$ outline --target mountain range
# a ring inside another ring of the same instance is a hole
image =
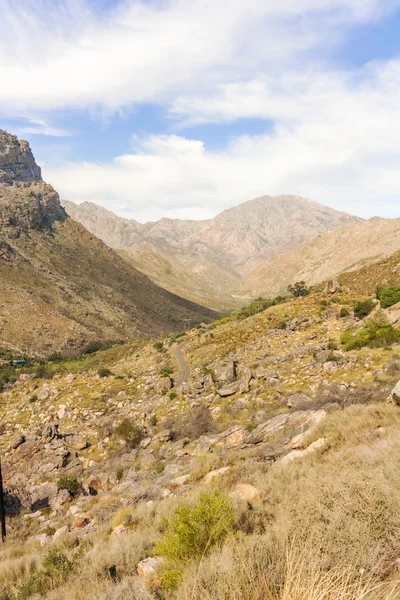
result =
[[[29,145],[4,131],[0,131],[0,345],[42,354],[48,350],[81,346],[91,339],[122,339],[152,336],[161,332],[179,331],[190,325],[215,318],[215,313],[161,289],[66,213],[55,190],[42,180],[40,168],[36,164]]]
[[[103,208],[88,202],[79,205],[63,200],[63,204],[68,213],[111,247],[120,251],[122,256],[160,285],[178,294],[216,309],[232,308],[243,305],[253,294],[243,287],[243,280],[252,270],[285,253],[299,247],[319,235],[348,226],[362,223],[361,219],[297,196],[264,196],[244,203],[222,212],[213,219],[205,221],[193,221],[164,218],[156,222],[141,224],[134,220],[123,219]]]

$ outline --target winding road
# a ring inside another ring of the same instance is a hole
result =
[[[179,370],[178,375],[175,381],[175,386],[177,387],[189,380],[191,373],[190,366],[185,357],[183,351],[188,343],[187,341],[181,343],[174,348],[173,353],[174,358],[178,364]]]

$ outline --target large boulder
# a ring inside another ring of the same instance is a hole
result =
[[[391,398],[394,404],[400,405],[400,380],[393,389],[391,393]]]
[[[309,411],[300,411],[279,415],[258,426],[246,439],[246,444],[255,444],[271,442],[279,432],[290,437],[297,436],[309,431],[317,425],[326,415],[324,410],[317,411],[307,410]]]

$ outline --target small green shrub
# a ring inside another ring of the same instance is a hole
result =
[[[369,315],[375,307],[376,305],[375,301],[371,298],[366,300],[357,302],[354,306],[354,316],[359,319],[362,319]]]
[[[236,515],[229,498],[220,492],[213,491],[208,493],[201,493],[197,505],[193,506],[186,503],[179,506],[172,517],[166,520],[166,532],[163,539],[156,544],[156,553],[166,558],[167,563],[162,576],[163,584],[170,589],[174,589],[179,584],[184,565],[193,560],[200,560],[216,546],[221,545],[229,534],[233,531]]]
[[[257,424],[250,422],[251,423],[247,423],[245,427],[248,432],[252,432],[253,431],[257,428]]]
[[[307,284],[303,281],[299,281],[301,282],[297,282],[293,285],[289,285],[287,289],[289,293],[295,297],[304,297],[310,294],[310,289],[305,285]]]
[[[34,395],[33,396],[29,398],[29,403],[33,404],[34,403],[36,402],[38,398],[36,397],[38,396]]]
[[[366,325],[363,328],[355,331],[351,330],[344,332],[341,337],[341,342],[347,352],[348,351],[365,347],[385,347],[400,341],[400,331],[394,328],[388,321],[384,313],[380,312],[364,324]]]
[[[172,401],[173,400],[177,398],[177,392],[175,390],[171,390],[169,393],[169,397]]]
[[[81,484],[75,476],[71,475],[67,475],[60,478],[58,482],[58,489],[61,490],[65,489],[74,497],[80,492],[81,488]]]
[[[376,293],[377,297],[380,301],[382,308],[388,308],[400,302],[400,285],[395,285],[389,286],[378,287]]]
[[[162,369],[158,372],[159,376],[166,377],[168,377],[172,375],[173,374],[173,370],[169,368],[166,368]]]
[[[339,313],[339,317],[341,318],[345,318],[349,317],[350,313],[350,312],[347,308],[343,307],[342,307]]]
[[[334,341],[332,340],[328,342],[328,349],[332,351],[334,351],[338,349],[338,344]]]
[[[137,425],[134,421],[128,418],[125,418],[120,422],[115,431],[117,435],[127,443],[131,448],[135,447],[139,444],[142,439],[143,435],[143,431],[141,427]]]
[[[288,323],[285,321],[280,321],[277,326],[277,329],[282,330],[286,330],[288,326]]]
[[[106,368],[99,368],[98,371],[98,375],[102,378],[108,377],[112,375],[112,371],[110,369]]]
[[[153,345],[153,346],[157,351],[162,352],[164,348],[164,346],[163,342],[155,342]]]

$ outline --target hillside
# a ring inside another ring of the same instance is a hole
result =
[[[390,344],[345,351],[341,343],[341,333],[368,325],[370,317],[356,322],[351,307],[371,292],[373,270],[362,288],[365,269],[351,274],[358,287],[328,295],[315,291],[305,298],[289,300],[251,317],[192,329],[179,344],[173,335],[123,345],[80,359],[37,365],[15,371],[15,382],[0,393],[1,421],[0,449],[6,493],[7,543],[0,548],[0,597],[14,600],[126,600],[322,600],[399,600],[398,564],[400,499],[398,466],[395,459],[400,432],[400,407],[386,401],[400,377],[400,330]],[[398,256],[387,262],[386,272],[398,265]]]
[[[0,132],[0,277],[2,289],[0,311],[0,344],[38,353],[82,345],[87,339],[100,338],[125,339],[137,336],[150,336],[158,333],[183,329],[192,323],[211,320],[214,313],[174,295],[156,286],[145,276],[121,259],[117,254],[66,214],[60,204],[58,195],[51,186],[42,181],[40,172],[27,145],[4,132]]]
[[[284,196],[274,197],[265,196],[225,211],[209,221],[190,221],[166,219],[142,225],[133,220],[123,219],[104,209],[88,202],[77,205],[67,201],[62,202],[69,214],[114,249],[128,251],[124,255],[132,264],[158,284],[190,300],[204,304],[214,309],[233,309],[243,304],[249,296],[246,292],[233,293],[239,287],[242,274],[270,258],[297,247],[324,232],[362,221],[358,218],[333,210],[297,196]]]
[[[335,276],[346,271],[353,271],[367,263],[375,261],[382,257],[390,255],[400,248],[400,219],[388,219],[374,218],[367,221],[358,223],[318,236],[306,244],[300,247],[266,262],[247,274],[243,279],[240,285],[240,292],[252,296],[263,295],[275,295],[286,291],[288,285],[294,282],[303,280],[312,285]]]

